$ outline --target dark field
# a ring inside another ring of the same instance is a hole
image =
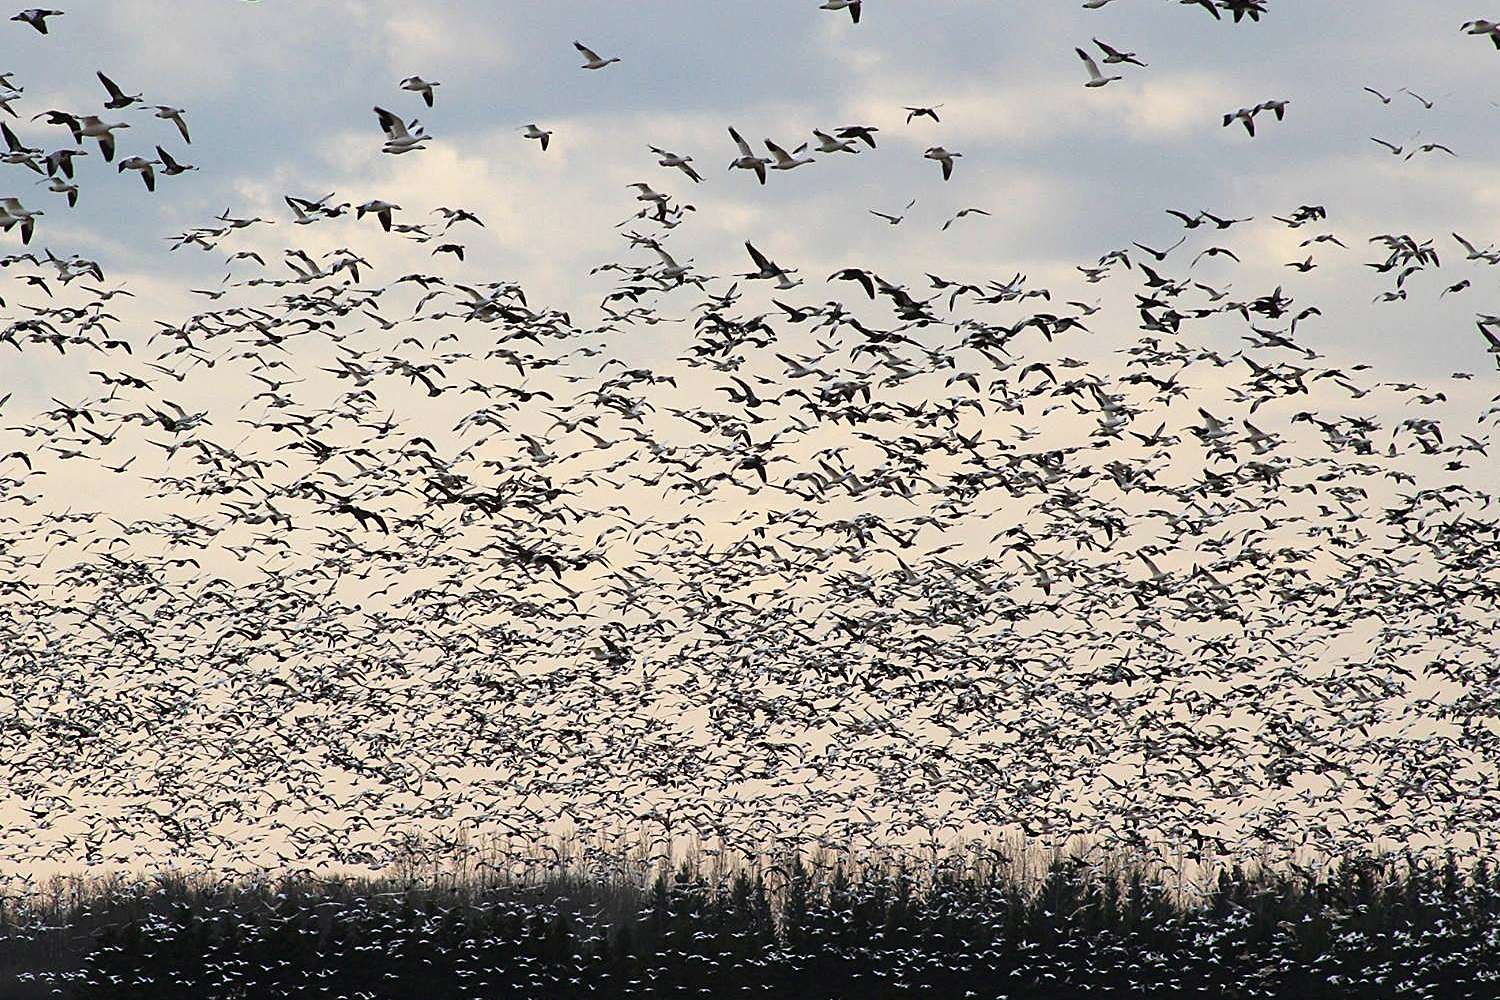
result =
[[[1407,856],[1348,858],[1319,872],[1225,869],[1194,893],[1119,859],[1101,867],[1058,855],[1025,877],[1008,865],[972,856],[936,865],[929,859],[861,866],[818,860],[712,877],[687,863],[652,880],[588,874],[577,867],[521,879],[501,875],[330,881],[309,877],[217,883],[184,876],[53,884],[49,893],[8,901],[0,931],[0,997],[173,998],[255,997],[506,998],[733,996],[812,998],[1382,997],[1495,998],[1500,990],[1500,870]]]

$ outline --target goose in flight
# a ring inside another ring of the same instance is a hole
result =
[[[1394,144],[1388,141],[1374,137],[1370,137],[1370,141],[1374,142],[1386,148],[1394,155],[1399,155],[1403,152],[1404,146]]]
[[[188,129],[183,118],[184,110],[167,106],[155,106],[154,116],[160,119],[173,121],[186,142],[192,144]]]
[[[873,210],[867,210],[873,215],[884,220],[892,225],[897,225],[904,220],[906,213],[916,204],[916,199],[912,199],[903,209],[901,215],[894,215]]]
[[[676,168],[680,170],[696,183],[701,182],[702,178],[691,165],[692,156],[685,156],[654,146],[647,147],[659,157],[658,164],[663,167]]]
[[[405,90],[421,94],[427,106],[432,108],[434,101],[433,88],[442,84],[436,81],[425,81],[419,76],[412,76],[404,79],[400,83],[400,87]]]
[[[7,125],[0,123],[0,134],[3,138],[8,151],[0,158],[0,162],[9,163],[28,166],[39,174],[44,171],[36,159],[42,153],[41,149],[25,146],[15,135]]]
[[[794,269],[790,270],[780,267],[755,248],[750,242],[746,241],[745,246],[753,262],[758,266],[758,271],[740,275],[740,277],[752,280],[761,279],[776,279],[780,282],[784,282],[789,274],[796,273]]]
[[[131,156],[120,161],[117,166],[117,173],[121,173],[128,169],[139,171],[143,181],[148,191],[155,192],[155,181],[154,162],[139,156]]]
[[[47,17],[62,16],[65,12],[60,10],[50,9],[33,8],[24,10],[11,17],[10,20],[28,24],[42,34],[48,34]]]
[[[815,148],[818,152],[829,154],[839,152],[858,153],[851,138],[837,138],[817,129],[813,129],[813,135],[818,140],[818,144]]]
[[[157,145],[155,149],[158,155],[158,161],[163,173],[169,176],[175,176],[182,173],[198,169],[195,165],[178,163],[163,147]]]
[[[410,132],[400,118],[384,109],[376,105],[373,109],[387,138],[383,148],[384,152],[399,155],[416,149],[425,148],[421,145],[429,139],[414,119],[410,126],[416,129],[415,133]]]
[[[924,157],[941,163],[944,181],[950,179],[954,166],[953,160],[964,155],[956,152],[950,152],[939,146],[933,146],[924,152]]]
[[[34,218],[46,213],[39,210],[28,210],[14,197],[0,198],[0,230],[7,231],[14,226],[19,225],[23,244],[29,244],[34,228]]]
[[[612,63],[620,61],[619,57],[613,57],[606,59],[602,58],[593,50],[579,42],[575,41],[574,46],[585,59],[581,68],[592,70],[601,69]]]
[[[1500,49],[1500,23],[1487,20],[1480,19],[1465,22],[1460,29],[1471,35],[1488,35],[1497,49]]]
[[[908,112],[905,123],[910,124],[915,117],[927,117],[932,119],[936,123],[941,121],[937,113],[937,109],[942,107],[942,104],[938,104],[931,107],[918,107],[904,106],[904,110]]]
[[[373,199],[356,207],[356,219],[361,218],[368,213],[376,215],[385,230],[389,233],[392,223],[392,212],[401,209],[399,205],[389,203],[379,199]]]
[[[960,210],[943,224],[942,231],[946,231],[953,223],[963,218],[972,214],[990,216],[990,211],[977,207],[969,207]]]
[[[1381,104],[1390,105],[1392,98],[1369,86],[1364,86],[1363,90],[1373,95],[1383,103]]]
[[[1096,38],[1091,38],[1095,45],[1105,53],[1104,62],[1107,64],[1128,63],[1145,68],[1147,64],[1139,60],[1134,52],[1123,52],[1110,46]]]
[[[641,182],[634,182],[626,186],[636,188],[638,192],[637,200],[654,203],[661,207],[670,199],[668,195],[653,190],[648,183]]]
[[[1242,107],[1231,113],[1224,113],[1222,127],[1227,127],[1237,119],[1242,121],[1248,133],[1253,137],[1255,133],[1253,119],[1258,108],[1246,108]]]
[[[768,138],[764,140],[767,149],[772,153],[774,160],[770,165],[770,169],[783,170],[789,170],[799,166],[815,162],[813,157],[798,158],[795,154],[800,153],[808,147],[805,142],[791,154]]]
[[[1264,101],[1252,108],[1252,113],[1268,110],[1274,113],[1278,121],[1283,120],[1286,108],[1290,101],[1285,99],[1273,99]]]
[[[1452,156],[1458,156],[1453,150],[1444,144],[1436,143],[1424,143],[1407,153],[1404,159],[1409,160],[1419,153],[1428,153],[1439,151],[1446,153]]]
[[[523,127],[523,137],[527,139],[539,141],[541,149],[544,151],[548,148],[550,137],[553,133],[551,130],[544,130],[539,128],[534,122]]]
[[[1432,110],[1435,105],[1435,100],[1429,100],[1412,91],[1407,88],[1403,87],[1401,91],[1421,103],[1426,110]]]
[[[115,138],[112,132],[117,129],[130,127],[128,123],[105,123],[98,116],[87,115],[78,119],[78,134],[80,138],[87,137],[96,139],[106,162],[112,162],[115,151]]]
[[[1086,9],[1101,9],[1113,0],[1084,0],[1082,7]]]
[[[876,127],[870,126],[855,125],[840,128],[837,132],[838,137],[845,139],[858,139],[866,143],[872,148],[876,148],[876,144],[872,134],[880,130]]]
[[[100,71],[96,71],[96,75],[110,96],[110,100],[105,103],[105,107],[112,110],[124,108],[140,102],[144,99],[142,94],[129,95],[125,94],[118,85]]]
[[[43,181],[37,183],[47,183],[49,191],[66,194],[68,201],[69,207],[75,207],[77,203],[79,190],[78,185],[70,182],[61,177],[55,176]]]
[[[826,0],[821,4],[819,9],[832,11],[845,10],[849,11],[853,23],[857,24],[860,19],[862,7],[862,0]]]
[[[1124,79],[1120,75],[1106,76],[1102,75],[1096,62],[1088,53],[1081,48],[1075,48],[1075,51],[1084,63],[1088,71],[1090,78],[1085,87],[1095,88],[1104,86],[1110,82]]]
[[[740,168],[753,170],[763,185],[766,180],[766,167],[771,161],[767,158],[756,155],[744,138],[731,126],[728,130],[732,138],[739,148],[740,156],[730,163],[729,169]]]

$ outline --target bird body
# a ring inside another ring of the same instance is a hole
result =
[[[48,27],[45,20],[49,17],[62,16],[65,12],[60,10],[36,8],[30,8],[13,15],[10,20],[28,24],[43,35],[48,34]]]
[[[534,122],[525,126],[523,132],[524,138],[531,140],[538,141],[542,150],[545,151],[548,147],[552,131],[540,129]]]
[[[924,158],[935,160],[941,164],[943,179],[947,180],[951,177],[954,167],[954,160],[963,154],[949,151],[940,146],[935,146],[927,149],[923,154]]]
[[[400,85],[401,89],[420,94],[428,107],[432,107],[434,103],[434,88],[441,84],[436,81],[427,81],[418,76],[412,76],[401,80]]]
[[[1097,63],[1088,53],[1081,48],[1075,48],[1076,53],[1084,63],[1089,74],[1089,80],[1085,83],[1086,87],[1095,88],[1102,87],[1113,81],[1122,80],[1123,76],[1116,75],[1112,76],[1106,76],[1101,73]]]
[[[574,46],[585,60],[581,68],[592,70],[602,69],[612,63],[619,62],[619,57],[603,58],[593,50],[579,42],[575,41]]]

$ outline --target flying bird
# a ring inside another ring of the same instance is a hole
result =
[[[950,178],[954,168],[954,160],[964,154],[954,152],[950,152],[939,146],[933,146],[924,152],[923,157],[937,161],[941,164],[943,177],[945,181]]]
[[[581,68],[593,70],[601,69],[612,63],[620,61],[619,57],[601,58],[598,53],[579,42],[575,41],[574,46],[585,60]]]
[[[434,103],[434,95],[433,88],[442,84],[436,81],[426,81],[419,76],[412,76],[402,80],[399,85],[402,89],[420,94],[428,107],[432,107]]]
[[[155,118],[172,121],[177,127],[185,142],[192,143],[188,129],[183,118],[185,112],[181,109],[158,104],[155,108]]]
[[[862,0],[826,0],[821,4],[819,9],[832,11],[845,10],[849,11],[853,23],[857,24],[860,19],[862,7]]]
[[[1085,64],[1090,78],[1084,86],[1094,88],[1105,86],[1110,82],[1124,79],[1120,75],[1110,76],[1104,76],[1100,71],[1097,63],[1083,48],[1074,48],[1077,54]]]
[[[112,110],[124,108],[141,102],[143,98],[142,94],[127,95],[108,77],[101,71],[96,71],[96,76],[109,94],[110,100],[105,103],[105,107]]]
[[[65,12],[60,10],[50,9],[32,8],[20,12],[14,15],[11,20],[28,24],[42,34],[48,34],[48,28],[46,22],[47,17],[62,16]]]
[[[1144,68],[1148,65],[1139,60],[1134,52],[1122,52],[1093,37],[1093,43],[1105,53],[1104,63],[1108,64],[1123,63],[1130,63]]]
[[[740,168],[754,170],[761,184],[766,183],[766,168],[771,162],[769,158],[756,155],[744,138],[731,126],[728,130],[732,138],[738,147],[741,155],[730,163],[729,169]]]
[[[659,157],[658,164],[663,167],[676,168],[680,170],[696,183],[702,182],[702,178],[691,165],[692,157],[680,155],[655,146],[648,146],[649,149]]]
[[[417,130],[413,133],[409,128],[398,116],[376,105],[373,109],[387,138],[383,148],[384,152],[397,155],[423,148],[423,144],[430,139],[414,119],[410,127]]]
[[[539,128],[534,122],[523,127],[523,137],[530,140],[539,141],[541,149],[544,151],[548,148],[550,137],[553,133],[551,130],[544,130]]]

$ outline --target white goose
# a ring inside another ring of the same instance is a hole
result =
[[[1075,48],[1075,51],[1084,63],[1089,73],[1090,80],[1084,85],[1091,88],[1103,87],[1110,82],[1123,79],[1123,76],[1116,75],[1110,76],[1103,75],[1094,59],[1085,51],[1080,48]]]
[[[112,162],[115,151],[115,141],[113,130],[130,127],[129,123],[105,123],[96,115],[86,115],[78,119],[80,137],[96,138],[106,162]]]
[[[46,214],[39,210],[28,210],[14,197],[0,198],[0,230],[9,231],[13,226],[20,225],[23,244],[29,244],[33,231],[35,217]]]
[[[400,87],[405,90],[421,94],[427,106],[432,108],[434,101],[433,88],[442,84],[436,81],[425,81],[419,76],[413,76],[403,79],[400,83]]]
[[[356,219],[361,218],[367,213],[376,215],[385,230],[390,231],[392,223],[392,211],[399,210],[401,206],[378,199],[373,199],[356,207]]]
[[[961,153],[948,151],[940,146],[934,146],[924,152],[924,157],[940,162],[942,166],[943,179],[946,181],[950,178],[954,168],[954,159],[961,157]]]
[[[155,182],[154,161],[138,156],[132,156],[121,160],[117,166],[117,173],[121,173],[128,169],[139,171],[143,181],[148,191],[155,192]]]
[[[658,164],[663,167],[676,168],[680,170],[696,183],[701,182],[702,178],[691,165],[692,157],[677,154],[655,146],[647,146],[651,151],[659,156]]]
[[[756,155],[744,138],[731,126],[728,130],[732,138],[739,148],[740,156],[730,163],[729,169],[739,168],[753,170],[758,177],[761,184],[766,182],[766,167],[771,162],[768,158]]]
[[[825,0],[818,9],[834,11],[849,10],[853,23],[857,24],[860,19],[862,8],[862,0]]]
[[[802,165],[813,163],[814,157],[797,158],[795,154],[800,153],[807,148],[805,143],[800,146],[791,154],[768,138],[764,141],[767,148],[772,154],[774,162],[770,164],[770,169],[783,170],[789,170]]]
[[[415,133],[408,131],[408,126],[404,124],[400,118],[384,109],[376,105],[373,109],[387,138],[383,148],[384,152],[397,155],[421,148],[429,138],[414,119],[411,127],[416,129]]]
[[[553,133],[551,130],[544,130],[539,128],[534,122],[525,126],[523,130],[523,137],[530,140],[539,141],[541,149],[544,151],[548,148],[550,137]]]
[[[857,153],[858,151],[853,144],[853,140],[848,138],[840,139],[814,128],[813,133],[819,144],[814,148],[819,152],[827,154],[839,152]]]
[[[77,204],[79,189],[77,184],[69,182],[58,176],[54,176],[46,180],[37,182],[47,184],[48,190],[67,195],[69,207],[73,207]]]
[[[176,126],[187,143],[192,144],[188,129],[182,116],[185,114],[184,110],[168,106],[155,106],[154,116],[160,119],[172,121]]]
[[[612,63],[621,61],[618,57],[612,57],[607,59],[600,57],[598,53],[579,42],[575,41],[574,46],[586,59],[581,68],[592,70],[602,69]]]

